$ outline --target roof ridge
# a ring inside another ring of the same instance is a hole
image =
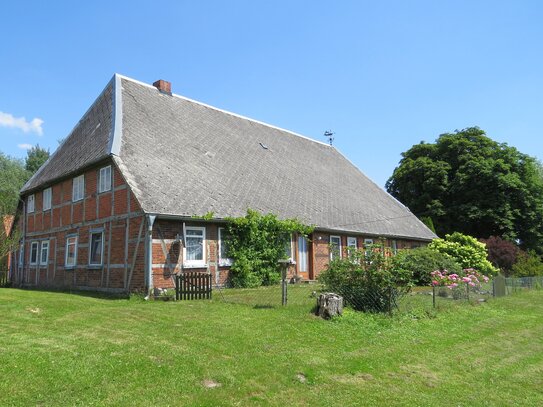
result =
[[[255,119],[246,116],[213,106],[206,103],[195,100],[179,94],[172,93],[172,96],[182,99],[186,101],[200,105],[226,114],[268,127],[277,130],[288,133],[295,136],[329,147],[329,144],[311,138],[287,129],[280,127]],[[146,87],[156,89],[154,86],[129,77],[116,73],[115,76],[135,83]]]

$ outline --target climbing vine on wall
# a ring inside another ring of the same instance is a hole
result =
[[[249,209],[244,217],[234,218],[228,218],[227,231],[227,255],[234,261],[230,271],[230,284],[235,287],[254,287],[279,283],[280,277],[279,260],[287,258],[287,250],[292,234],[296,233],[307,236],[312,232],[314,228],[303,224],[295,219],[280,220],[273,214],[262,215],[257,211]]]

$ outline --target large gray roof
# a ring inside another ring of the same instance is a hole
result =
[[[434,234],[405,207],[371,181],[333,147],[260,122],[249,119],[178,96],[166,94],[149,85],[116,75],[87,115],[99,117],[100,127],[91,134],[97,123],[85,126],[86,137],[74,131],[55,157],[74,156],[63,150],[90,148],[92,152],[82,153],[81,165],[104,155],[103,148],[107,148],[125,177],[144,211],[152,214],[184,217],[201,216],[212,212],[217,219],[243,216],[249,208],[265,213],[275,213],[281,218],[295,218],[322,229],[354,232],[382,236],[406,237],[425,240],[435,238]],[[53,166],[54,156],[31,185],[73,169],[63,162]],[[110,108],[102,106],[101,98],[112,98]]]
[[[22,188],[21,193],[44,186],[58,179],[74,173],[82,168],[107,157],[110,153],[110,145],[113,135],[112,131],[114,99],[113,100],[114,83],[112,79],[106,87],[63,142],[51,156],[49,160],[38,170]]]

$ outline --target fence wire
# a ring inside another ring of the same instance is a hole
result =
[[[497,296],[510,295],[524,291],[543,288],[543,276],[539,277],[503,278],[504,286],[503,295],[498,292],[499,279],[492,280],[477,287],[462,284],[452,290],[446,287],[415,287],[409,292],[395,289],[375,290],[369,290],[362,287],[347,287],[336,293],[344,297],[344,306],[360,311],[386,313],[407,313],[415,315],[421,313],[432,313],[468,304],[476,304],[483,303]],[[283,288],[281,284],[254,288],[230,288],[217,286],[213,286],[213,300],[222,302],[247,305],[256,308],[271,308],[296,307],[306,311],[315,310],[317,303],[317,298],[321,293],[328,292],[325,286],[319,283],[292,283],[286,284],[286,299],[283,295]]]

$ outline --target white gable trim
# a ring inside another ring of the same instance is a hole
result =
[[[110,138],[110,144],[109,148],[110,154],[118,156],[120,154],[122,130],[122,90],[121,75],[115,74],[112,80],[113,82],[113,95],[112,124]]]

